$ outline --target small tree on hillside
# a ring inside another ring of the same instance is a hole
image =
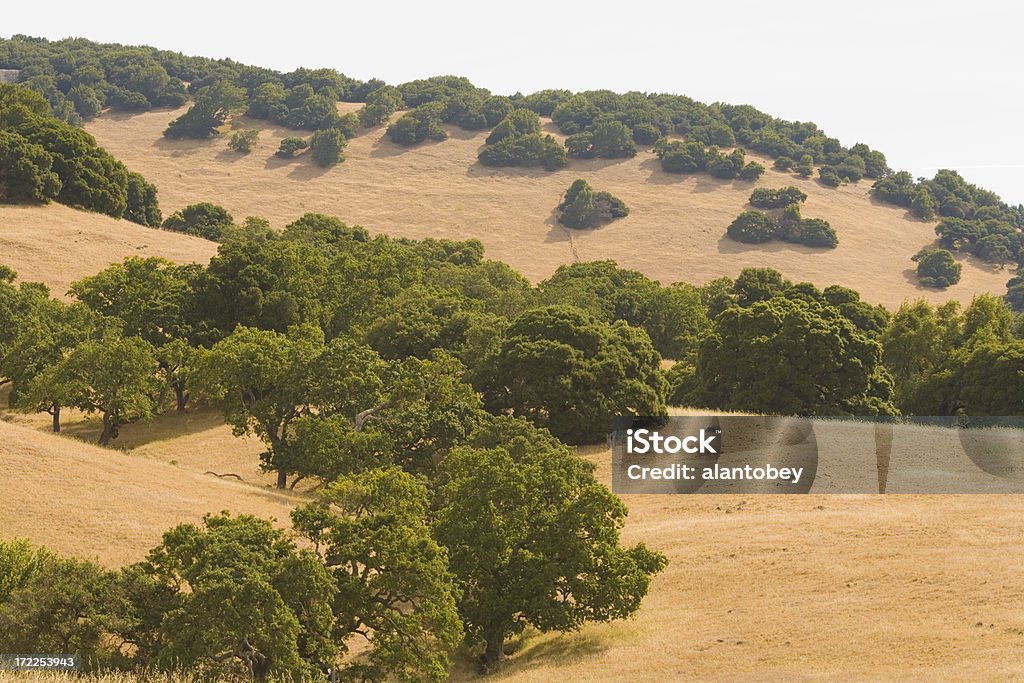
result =
[[[322,167],[328,167],[344,161],[344,148],[348,144],[342,133],[336,129],[332,128],[315,132],[310,143],[312,157],[315,163]]]
[[[566,192],[563,200],[559,205],[559,222],[564,226],[577,229],[590,228],[596,227],[601,224],[628,215],[629,211],[624,202],[607,192],[594,192],[587,182],[577,178]]]
[[[292,158],[301,151],[306,149],[310,146],[303,138],[293,137],[287,137],[282,140],[278,150],[275,154],[279,157],[284,158]]]
[[[259,136],[259,131],[255,129],[250,128],[239,130],[233,133],[228,146],[233,150],[243,154],[247,154],[251,152]]]
[[[948,250],[926,247],[913,256],[912,260],[918,263],[917,270],[919,281],[925,286],[943,289],[958,283],[961,275],[962,267]]]

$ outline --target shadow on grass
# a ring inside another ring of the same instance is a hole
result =
[[[120,426],[118,437],[110,442],[107,446],[119,450],[131,450],[148,444],[206,431],[220,427],[224,424],[223,416],[218,412],[205,408],[195,409],[191,408],[184,413],[170,412],[156,416],[150,420]],[[62,425],[61,435],[93,444],[97,444],[102,428],[102,422],[100,417],[96,415]]]

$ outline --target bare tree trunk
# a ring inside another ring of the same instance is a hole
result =
[[[103,428],[99,440],[99,445],[103,446],[107,446],[114,432],[114,426],[112,418],[108,413],[104,413],[103,418]]]
[[[175,392],[176,400],[176,409],[179,414],[185,412],[185,408],[189,400],[189,396],[182,385],[178,384],[173,387]]]
[[[60,405],[54,404],[51,411],[52,417],[52,429],[53,433],[60,433],[60,413],[61,409]]]
[[[484,663],[488,668],[500,662],[504,657],[504,635],[500,632],[490,634],[487,636],[485,653],[484,654]]]

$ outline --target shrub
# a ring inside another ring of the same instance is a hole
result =
[[[813,173],[813,166],[810,164],[804,164],[802,163],[794,167],[794,170],[801,176],[806,178],[811,176]]]
[[[915,216],[924,220],[931,220],[935,218],[937,213],[935,201],[927,187],[921,186],[917,190],[911,203],[911,211]]]
[[[279,148],[275,154],[279,157],[284,158],[293,158],[299,152],[308,148],[309,144],[303,138],[293,137],[286,137],[281,142]]]
[[[707,153],[702,144],[695,142],[669,141],[664,140],[655,147],[655,152],[659,159],[663,170],[670,173],[695,173],[706,169]]]
[[[647,123],[641,123],[633,126],[632,133],[633,139],[636,144],[645,145],[655,145],[663,136],[660,130],[651,124]]]
[[[164,136],[170,139],[187,138],[204,139],[218,134],[218,128],[223,125],[231,111],[239,107],[245,100],[245,92],[227,81],[219,80],[201,89],[197,94],[195,102],[187,112],[170,123],[164,132]]]
[[[360,112],[360,122],[365,127],[373,127],[387,123],[392,114],[404,106],[404,101],[399,91],[393,86],[385,85],[375,90],[367,96],[366,104]]]
[[[490,166],[543,166],[545,170],[552,171],[564,167],[567,162],[566,149],[551,136],[538,133],[507,137],[495,144],[485,146],[481,151],[478,158],[482,164]]]
[[[567,137],[565,144],[568,155],[579,158],[593,158],[596,154],[593,145],[593,135],[589,132],[580,132]]]
[[[762,176],[765,170],[764,166],[757,162],[747,162],[740,172],[739,177],[741,180],[750,181],[756,181]]]
[[[387,128],[387,134],[394,143],[406,146],[410,146],[428,140],[443,140],[447,138],[447,134],[442,125],[442,105],[438,103],[427,103],[405,114]]]
[[[758,211],[745,211],[730,224],[727,230],[727,235],[734,240],[746,243],[762,243],[774,239],[777,227],[775,221],[765,213]]]
[[[797,243],[816,248],[835,248],[838,244],[838,238],[834,230],[827,221],[820,219],[794,219],[784,218],[779,224],[779,228],[776,235],[781,240],[793,243]],[[796,209],[796,214],[799,215],[799,206],[793,203],[792,208]]]
[[[497,125],[509,115],[514,110],[514,106],[510,98],[503,96],[491,96],[484,101],[481,107],[481,111],[485,118],[487,127],[493,127]]]
[[[959,282],[962,269],[961,265],[955,261],[952,253],[945,249],[930,247],[926,247],[913,256],[912,260],[918,263],[917,272],[919,280],[923,286],[943,289]]]
[[[528,109],[519,108],[511,111],[502,119],[488,136],[485,142],[489,145],[498,143],[505,138],[536,133],[540,133],[541,129],[539,116],[534,112]]]
[[[218,242],[233,224],[233,217],[225,208],[208,202],[203,202],[191,205],[173,214],[165,220],[162,227],[165,229],[201,237]]]
[[[591,228],[627,215],[630,211],[623,201],[606,192],[594,192],[587,182],[577,178],[566,192],[562,202],[558,206],[559,212],[559,222],[566,227],[577,229]]]
[[[749,200],[750,204],[758,208],[771,209],[782,208],[795,203],[801,203],[807,200],[807,195],[796,187],[790,186],[781,189],[759,188],[755,189],[751,194]]]
[[[232,136],[228,144],[231,149],[242,154],[247,154],[251,152],[259,136],[258,130],[250,128],[236,131]]]
[[[797,163],[791,158],[787,156],[781,156],[776,158],[773,164],[774,168],[781,171],[787,171],[792,169]]]
[[[791,221],[801,221],[802,219],[799,203],[791,203],[784,208],[782,214],[782,220]]]
[[[313,162],[322,167],[327,167],[339,163],[344,160],[344,149],[347,143],[341,132],[336,129],[328,129],[315,132],[312,137],[310,145]]]
[[[738,177],[742,171],[745,164],[745,155],[742,149],[737,149],[727,155],[723,155],[717,148],[712,147],[707,152],[706,171],[714,177],[724,179],[734,179]]]
[[[910,208],[916,195],[916,185],[912,175],[904,170],[890,176],[882,178],[875,182],[871,190],[871,194],[881,200],[901,206]]]
[[[618,121],[609,120],[597,123],[591,130],[593,155],[602,158],[631,158],[637,153],[631,130],[624,124]]]
[[[830,166],[823,166],[819,168],[819,179],[822,185],[829,187],[837,187],[842,183],[842,179],[835,168]]]

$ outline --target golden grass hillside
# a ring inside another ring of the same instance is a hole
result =
[[[64,297],[71,283],[131,256],[159,256],[179,263],[192,262],[206,263],[216,252],[216,244],[205,240],[168,231],[158,230],[99,214],[77,210],[54,203],[46,206],[22,206],[0,205],[0,263],[16,270],[20,280],[44,282],[50,287],[54,296]]]
[[[0,464],[6,476],[0,500],[0,538],[26,537],[38,545],[45,545],[58,552],[93,559],[109,566],[118,566],[142,559],[148,550],[159,543],[163,532],[180,522],[199,522],[204,514],[225,510],[275,518],[281,525],[288,525],[291,507],[296,503],[296,497],[227,479],[221,479],[149,458],[101,448],[70,438],[42,433],[31,427],[0,421]]]
[[[259,129],[260,138],[251,154],[241,155],[228,149],[226,135],[210,141],[166,140],[161,136],[168,122],[183,112],[162,110],[133,115],[106,113],[86,127],[106,149],[157,185],[165,214],[201,200],[223,204],[239,219],[247,215],[262,215],[280,227],[307,211],[332,214],[376,232],[409,237],[481,238],[490,258],[508,262],[536,282],[548,276],[560,265],[577,260],[614,259],[623,267],[635,268],[665,283],[683,280],[699,284],[720,276],[735,276],[745,266],[774,266],[790,278],[823,286],[836,283],[858,289],[866,300],[895,308],[905,299],[923,297],[935,302],[956,298],[964,303],[980,292],[1003,293],[1010,273],[972,259],[965,261],[962,282],[942,293],[917,286],[911,255],[935,240],[934,224],[911,219],[903,209],[875,202],[868,196],[869,181],[835,190],[822,187],[814,180],[772,171],[770,162],[753,154],[770,169],[758,183],[716,180],[707,175],[664,174],[649,149],[628,160],[572,160],[567,168],[551,174],[537,169],[486,168],[476,160],[487,133],[449,128],[450,139],[406,149],[391,143],[381,127],[362,133],[349,142],[344,163],[330,169],[317,168],[306,154],[289,161],[273,156],[282,138],[297,134],[261,121],[239,118],[232,125]],[[743,209],[754,186],[780,187],[792,183],[809,195],[802,214],[829,220],[839,235],[840,247],[829,252],[791,244],[744,245],[725,238],[725,228]],[[628,217],[594,231],[568,231],[558,225],[553,214],[561,194],[577,176],[623,199],[632,211]]]

